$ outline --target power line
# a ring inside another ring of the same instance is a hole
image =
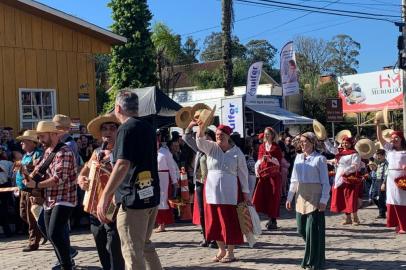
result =
[[[379,1],[375,1],[379,3],[374,3],[356,2],[346,2],[341,1],[340,4],[349,5],[354,5],[371,6],[392,6],[400,8],[402,6],[398,4],[384,3]],[[305,0],[305,2],[323,2],[327,3],[330,2],[331,4],[331,1],[325,0]],[[372,1],[374,0],[370,0]]]
[[[396,22],[389,19],[383,18],[377,18],[366,16],[347,14],[341,14],[343,13],[325,11],[317,10],[317,11],[306,8],[297,7],[293,6],[282,6],[277,4],[267,3],[268,4],[263,3],[259,3],[247,0],[236,0],[234,1],[248,3],[253,3],[264,6],[268,7],[271,6],[280,7],[286,9],[294,10],[307,11],[312,11],[315,13],[333,15],[337,16],[350,17],[370,20],[383,21],[392,23]]]

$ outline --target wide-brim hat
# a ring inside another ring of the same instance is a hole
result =
[[[214,109],[204,109],[200,111],[199,115],[197,120],[199,120],[203,122],[203,126],[202,124],[203,133],[205,131],[207,127],[213,123],[214,115],[216,109],[216,105],[212,108]]]
[[[37,132],[34,130],[28,130],[24,131],[23,135],[17,137],[16,140],[20,141],[25,140],[29,140],[34,142],[37,143],[39,142],[37,136]]]
[[[192,107],[189,106],[181,108],[179,111],[178,110],[175,116],[175,121],[177,126],[183,129],[186,129],[192,120],[192,115],[193,117],[192,111]]]
[[[315,134],[319,141],[320,140],[325,140],[327,136],[327,133],[325,127],[318,121],[314,119],[313,122],[313,129]]]
[[[58,129],[57,128],[55,122],[51,121],[39,121],[37,125],[36,132],[37,134],[44,133],[62,133],[65,132]]]
[[[197,119],[199,118],[199,114],[198,113],[203,110],[205,109],[207,110],[211,110],[211,108],[207,105],[203,103],[198,103],[194,105],[191,110],[191,115],[193,119]]]
[[[369,139],[365,139],[360,139],[355,145],[355,150],[358,152],[362,159],[368,159],[372,157],[375,153],[376,152],[376,148],[374,142]]]
[[[387,105],[382,111],[378,111],[375,115],[375,119],[376,121],[381,123],[383,122],[386,127],[389,127],[389,111]]]
[[[70,128],[75,126],[73,124],[72,126],[71,118],[68,116],[61,114],[56,114],[53,118],[52,120],[55,124],[57,128]]]
[[[108,114],[106,115],[102,115],[97,117],[93,119],[88,123],[87,128],[90,134],[94,137],[98,139],[101,139],[102,135],[101,134],[101,126],[106,123],[114,123],[118,125],[120,125],[120,123],[116,117],[115,118],[114,114]]]
[[[386,129],[382,131],[382,136],[385,141],[390,142],[392,133],[393,132],[395,131],[391,129]]]
[[[375,148],[376,150],[380,149],[384,149],[383,148],[380,142],[378,141],[376,142],[375,143]]]
[[[338,132],[335,138],[336,141],[341,144],[343,140],[343,138],[347,137],[350,138],[352,137],[351,131],[349,130],[340,130],[342,131]]]

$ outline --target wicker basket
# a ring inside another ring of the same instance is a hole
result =
[[[398,188],[406,191],[406,175],[402,176],[401,176],[397,178],[394,180],[396,185]]]
[[[343,175],[343,179],[344,183],[352,185],[357,185],[361,183],[362,183],[362,176],[361,176],[357,173],[350,173],[352,174]]]

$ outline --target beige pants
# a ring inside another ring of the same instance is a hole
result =
[[[155,250],[155,248],[150,239],[155,223],[156,216],[158,211],[157,207],[145,209],[126,209],[125,211],[120,207],[117,217],[117,227],[120,238],[122,254],[125,261],[125,266],[126,270],[161,270],[162,268],[158,255]]]

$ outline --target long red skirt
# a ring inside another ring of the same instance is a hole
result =
[[[209,204],[205,203],[204,206],[205,216],[206,238],[207,241],[220,241],[225,242],[226,245],[238,245],[243,244],[243,236],[240,227],[236,207],[235,205],[231,205]]]
[[[406,206],[400,205],[387,204],[387,222],[386,226],[389,227],[399,227],[400,230],[406,231]]]
[[[174,217],[173,210],[171,209],[159,209],[158,212],[156,219],[156,224],[160,225],[161,224],[169,225],[170,224],[174,224]]]
[[[268,216],[268,218],[278,218],[280,215],[281,190],[281,176],[266,178],[260,178],[254,192],[253,199],[252,201],[254,205],[257,212],[262,213]]]
[[[200,225],[200,215],[198,203],[197,198],[197,193],[195,190],[194,197],[194,203],[193,210],[192,223],[195,225]]]
[[[358,201],[360,189],[360,185],[352,185],[344,183],[337,188],[332,187],[331,207],[330,211],[337,213],[353,213],[357,212],[358,208]]]

